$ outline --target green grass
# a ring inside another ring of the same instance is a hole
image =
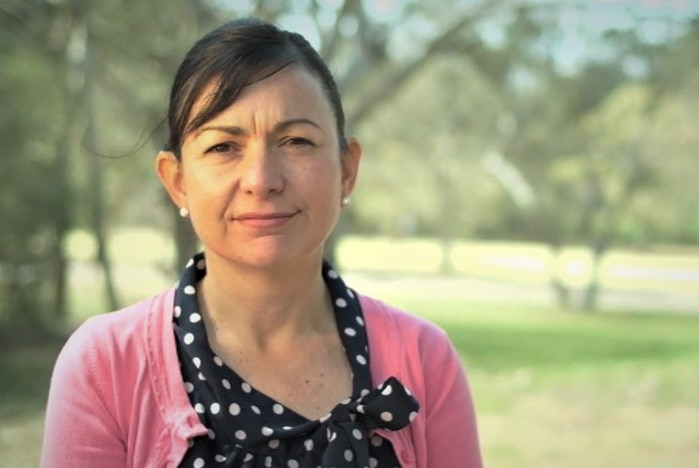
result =
[[[434,276],[436,244],[423,239],[395,242],[384,239],[366,241],[356,238],[346,240],[340,257],[345,269],[377,272],[390,263],[392,269],[426,276],[402,282],[371,275],[356,276],[358,287],[397,306],[433,320],[448,332],[465,364],[476,401],[484,456],[489,467],[615,467],[619,466],[681,468],[699,465],[699,315],[615,310],[589,314],[568,312],[529,300],[512,288],[496,301],[484,302],[467,291],[444,294],[454,286],[448,277]],[[58,347],[48,342],[38,347],[0,349],[0,466],[30,467],[37,465],[43,414],[50,372]],[[124,253],[116,279],[124,300],[130,302],[158,291],[172,282],[157,269],[169,260],[167,244],[152,233],[142,238],[127,232],[114,243]],[[495,278],[506,274],[492,263],[475,261],[485,252],[490,259],[505,255],[531,259],[546,259],[547,254],[540,246],[510,245],[496,246],[457,246],[454,255],[463,274]],[[88,268],[75,272],[71,301],[74,321],[105,311],[99,275]],[[90,239],[76,235],[69,245],[77,259],[89,259]],[[636,254],[623,260],[635,265],[672,265],[677,259],[646,258]],[[537,285],[544,277],[506,276],[512,283]],[[692,267],[692,259],[679,267]]]
[[[471,367],[502,371],[528,367],[566,367],[600,365],[631,360],[662,360],[690,356],[699,357],[699,316],[656,314],[643,313],[585,314],[532,306],[490,304],[482,305],[463,303],[456,301],[419,301],[411,300],[400,303],[407,309],[430,318],[446,329],[465,360]]]
[[[696,339],[699,317],[656,314],[602,314],[590,316],[531,306],[481,304],[454,300],[423,300],[407,299],[394,301],[398,305],[435,321],[448,332],[466,365],[477,406],[484,454],[489,465],[499,467],[610,466],[684,467],[699,460],[699,344]],[[17,466],[35,466],[49,373],[57,348],[51,344],[39,348],[4,350],[0,366],[0,458]]]

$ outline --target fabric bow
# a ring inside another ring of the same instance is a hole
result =
[[[417,416],[419,405],[417,401],[398,379],[391,377],[378,387],[338,411],[334,412],[329,420],[320,428],[327,428],[328,445],[323,455],[322,462],[322,468],[360,468],[369,467],[369,431],[375,429],[382,429],[392,431],[404,428]]]

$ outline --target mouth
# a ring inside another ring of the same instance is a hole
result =
[[[244,226],[254,228],[262,228],[279,227],[285,224],[295,217],[298,212],[279,212],[265,213],[249,212],[247,213],[243,213],[234,217],[233,220]]]

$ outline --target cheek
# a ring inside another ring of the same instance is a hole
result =
[[[334,195],[341,192],[341,171],[339,165],[331,163],[327,163],[321,167],[317,167],[307,171],[304,176],[301,182],[304,191],[313,191],[318,198],[323,201],[334,200]]]
[[[232,179],[222,171],[214,170],[190,170],[185,179],[185,186],[187,191],[187,195],[190,202],[197,205],[200,210],[208,211],[217,210],[220,203],[226,202],[231,189]]]

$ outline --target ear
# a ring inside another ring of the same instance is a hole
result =
[[[183,181],[182,168],[182,164],[172,151],[160,151],[156,157],[155,162],[155,166],[156,172],[160,180],[173,202],[179,207],[187,207],[187,199]]]
[[[348,147],[342,156],[342,196],[345,197],[349,196],[353,191],[357,178],[362,152],[359,142],[354,138],[349,138],[347,144]]]

